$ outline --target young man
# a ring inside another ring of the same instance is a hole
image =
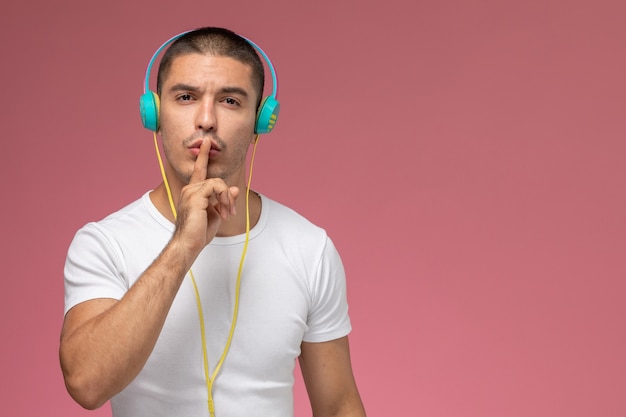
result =
[[[60,359],[68,392],[82,406],[93,410],[110,399],[114,416],[293,416],[293,369],[298,358],[315,416],[365,416],[351,368],[347,335],[351,329],[347,311],[344,271],[338,254],[326,233],[283,205],[251,190],[246,197],[246,156],[250,145],[256,143],[255,122],[263,88],[263,65],[250,42],[223,28],[204,28],[184,34],[172,43],[160,63],[157,91],[161,99],[157,130],[161,137],[165,158],[165,181],[132,204],[98,222],[87,224],[77,233],[69,249],[65,268],[66,312],[61,338]]]

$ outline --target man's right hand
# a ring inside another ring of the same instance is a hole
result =
[[[240,191],[238,187],[229,187],[221,178],[207,178],[211,142],[210,138],[205,138],[200,148],[189,184],[182,188],[177,210],[176,229],[172,240],[182,245],[186,260],[190,265],[203,248],[215,237],[222,220],[227,220],[236,213],[235,208],[235,201]]]

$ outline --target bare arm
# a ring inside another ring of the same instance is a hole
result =
[[[77,305],[66,314],[61,336],[60,361],[68,391],[77,402],[86,408],[92,409],[100,406],[130,383],[143,367],[155,344],[172,302],[185,273],[173,249],[168,247],[124,296],[120,301],[109,299],[95,299]]]
[[[143,367],[154,347],[173,301],[185,275],[202,249],[214,238],[221,220],[228,219],[234,212],[234,203],[239,191],[236,187],[229,187],[220,179],[206,179],[210,141],[206,140],[196,161],[190,184],[183,188],[178,207],[178,217],[173,237],[153,263],[119,301],[110,299],[95,299],[76,305],[66,315],[61,334],[60,361],[68,392],[82,406],[89,409],[98,408],[132,381]]]
[[[348,338],[344,337],[332,341],[320,343],[311,343],[303,342],[301,348],[300,365],[312,408],[314,417],[365,417],[365,412],[353,375],[350,358]]]

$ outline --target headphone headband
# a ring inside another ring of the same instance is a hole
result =
[[[159,125],[160,101],[158,95],[149,89],[149,85],[151,70],[155,61],[161,52],[172,43],[181,37],[194,31],[186,31],[172,37],[166,41],[155,51],[148,64],[144,80],[144,92],[140,99],[140,110],[143,126],[152,131],[158,131]],[[262,57],[266,62],[271,74],[273,88],[271,94],[263,99],[258,111],[255,126],[255,134],[268,133],[274,128],[280,109],[280,105],[276,98],[278,90],[278,81],[275,69],[271,61],[265,52],[256,44],[250,40],[240,35],[236,35],[243,39],[255,49]]]

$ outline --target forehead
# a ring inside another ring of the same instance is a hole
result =
[[[253,93],[252,69],[249,65],[228,56],[193,53],[178,56],[172,60],[170,69],[163,81],[163,87],[182,82],[198,86],[202,86],[206,84],[222,84],[242,87]]]

